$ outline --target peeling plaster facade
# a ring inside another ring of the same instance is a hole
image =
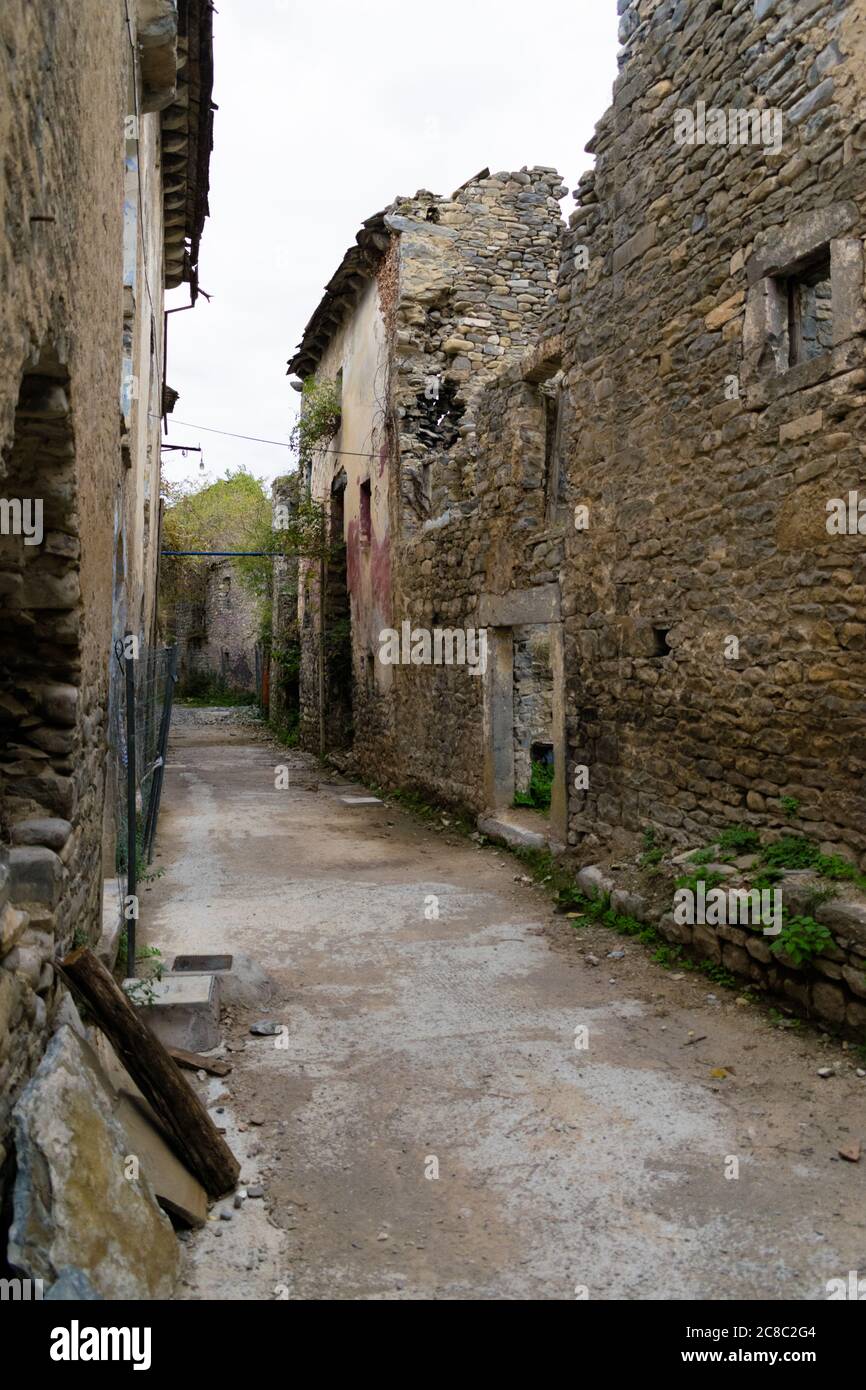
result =
[[[381,662],[381,634],[404,623],[430,623],[434,601],[429,564],[420,575],[424,592],[418,592],[411,576],[442,527],[475,511],[472,477],[473,412],[487,382],[526,349],[553,294],[562,223],[558,197],[564,193],[556,170],[540,168],[490,176],[487,170],[446,199],[423,190],[369,219],[332,281],[290,366],[301,376],[342,382],[341,432],[315,458],[309,478],[313,496],[340,515],[350,609],[351,712],[348,732],[343,711],[331,730],[332,701],[326,689],[326,747],[353,741],[356,752],[381,772],[408,771],[406,759],[394,750],[402,718],[415,703],[414,680],[426,688],[416,714],[420,720],[432,679],[454,683],[454,731],[459,727],[458,709],[471,702],[481,718],[481,686],[453,667],[431,674]],[[319,578],[315,562],[302,562],[299,615],[302,649],[300,705],[302,737],[307,746],[319,746],[318,676]],[[329,600],[337,603],[341,574],[328,578]],[[417,751],[421,758],[433,730],[429,724]]]

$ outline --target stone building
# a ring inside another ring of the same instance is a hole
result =
[[[353,747],[364,765],[396,780],[416,780],[415,756],[427,766],[417,780],[454,799],[472,800],[472,761],[477,761],[479,740],[471,718],[482,686],[453,665],[435,670],[389,665],[380,661],[381,633],[404,623],[463,625],[467,617],[455,579],[481,574],[489,541],[476,524],[486,491],[476,487],[472,446],[476,413],[486,387],[504,366],[520,359],[536,335],[553,291],[562,227],[559,199],[565,193],[556,170],[541,167],[493,176],[486,169],[446,199],[423,190],[367,220],[334,276],[289,368],[301,378],[339,385],[341,426],[326,448],[317,451],[306,481],[327,510],[331,549],[323,577],[316,562],[301,561],[299,617],[301,639],[300,710],[302,739],[311,748],[319,743],[319,592],[325,586],[325,747]],[[443,587],[434,571],[434,559],[451,547],[452,538],[473,538],[451,561],[457,566]],[[430,740],[440,740],[447,711],[449,747],[429,756]],[[438,717],[430,722],[431,701]]]
[[[549,172],[482,180],[447,204],[398,204],[367,225],[334,279],[290,367],[301,376],[343,377],[342,429],[311,469],[312,485],[346,544],[346,586],[351,597],[351,731],[362,771],[520,827],[513,805],[536,758],[554,766],[549,820],[523,839],[569,850],[582,864],[652,836],[674,847],[705,842],[731,824],[775,835],[790,828],[866,871],[866,590],[863,413],[866,402],[864,243],[866,227],[866,6],[862,0],[620,0],[620,77],[590,147],[596,167],[580,178],[567,228],[560,225]],[[817,1011],[862,1031],[866,1024],[861,985],[866,928],[839,934],[811,1002]],[[421,637],[439,628],[486,634],[484,673],[430,659]],[[312,745],[315,712],[315,584],[302,591],[302,731]],[[411,625],[400,664],[381,665],[375,650],[382,629]],[[723,959],[739,973],[762,972],[766,959],[730,938]]]
[[[170,615],[168,635],[177,643],[178,694],[196,694],[203,690],[216,687],[234,693],[247,693],[254,697],[256,690],[256,649],[260,639],[261,616],[257,600],[244,584],[231,560],[226,558],[208,562],[202,586],[202,602],[187,601],[177,605]]]
[[[828,534],[828,502],[862,485],[866,383],[863,238],[866,233],[866,6],[861,2],[728,0],[722,5],[641,2],[621,7],[624,48],[613,104],[592,141],[596,170],[582,179],[564,250],[556,319],[568,387],[561,445],[573,503],[589,509],[586,529],[568,528],[562,576],[570,755],[591,768],[590,789],[570,800],[569,839],[650,825],[682,842],[731,821],[778,826],[783,796],[798,802],[796,826],[866,863],[864,700],[866,673],[866,577],[862,537]],[[701,102],[711,124],[686,142]]]
[[[5,1181],[10,1109],[46,1047],[64,995],[52,963],[76,942],[96,942],[101,927],[103,808],[106,797],[106,735],[114,640],[128,631],[152,642],[159,543],[159,427],[164,398],[165,332],[162,289],[186,281],[196,296],[198,244],[205,215],[211,131],[211,6],[204,0],[36,0],[11,0],[0,8],[0,145],[4,151],[0,194],[0,531],[0,823],[3,851],[0,903],[0,1194]]]

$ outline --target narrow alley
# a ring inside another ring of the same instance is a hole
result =
[[[369,790],[320,771],[312,756],[278,748],[242,710],[180,709],[175,716],[160,833],[160,875],[147,892],[147,940],[169,965],[177,953],[232,952],[234,965],[224,981],[221,1054],[233,1068],[224,1079],[193,1080],[242,1163],[241,1197],[217,1203],[204,1230],[186,1234],[182,1297],[190,1299],[821,1299],[828,1283],[866,1260],[866,1222],[858,1169],[837,1156],[866,1083],[848,1050],[812,1031],[776,1030],[767,1011],[695,975],[665,973],[642,945],[556,914],[552,899],[508,852],[459,834],[446,815],[430,823],[392,803],[368,804]],[[251,1026],[264,1020],[280,1028],[274,1037],[252,1035]],[[289,767],[288,790],[274,787],[278,766]]]

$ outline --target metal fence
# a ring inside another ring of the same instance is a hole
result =
[[[110,742],[114,760],[112,796],[116,834],[116,866],[119,884],[125,883],[123,914],[127,929],[127,976],[136,975],[136,925],[138,914],[137,886],[152,859],[161,797],[175,683],[177,679],[177,647],[142,647],[135,638],[128,636],[115,642],[109,714]]]

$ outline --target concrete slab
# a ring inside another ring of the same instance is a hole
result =
[[[113,969],[117,957],[120,938],[124,924],[123,919],[122,898],[124,890],[119,880],[113,877],[104,880],[103,885],[102,912],[102,928],[96,951],[97,956],[109,969]]]
[[[123,988],[152,1032],[166,1045],[193,1051],[207,1051],[217,1046],[220,1040],[219,1019],[220,984],[216,974],[195,974],[184,972],[179,974],[169,973],[154,981],[124,980]]]
[[[549,839],[546,834],[528,829],[501,818],[487,817],[479,817],[477,823],[479,831],[489,838],[513,848],[529,848],[543,850],[549,847]]]

